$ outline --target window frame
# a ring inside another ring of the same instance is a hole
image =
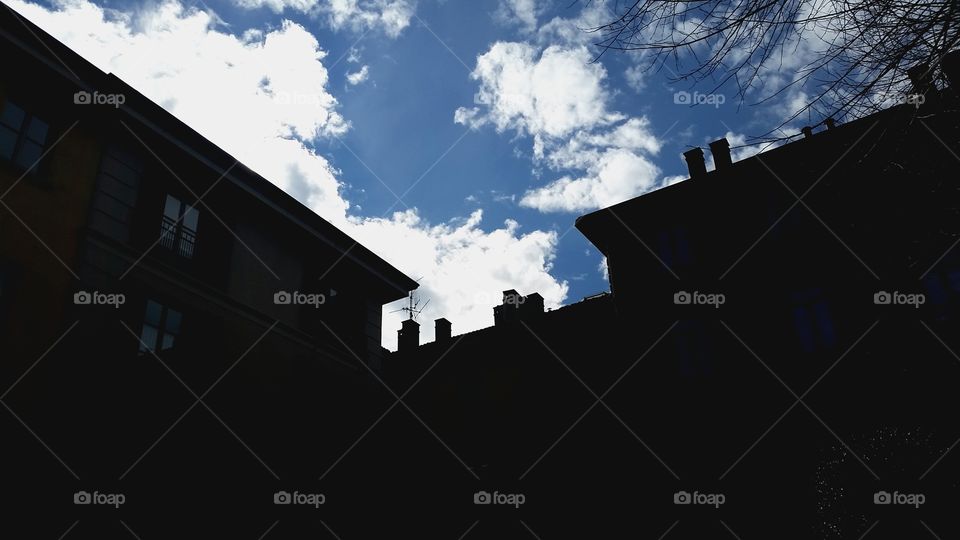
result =
[[[141,329],[138,339],[138,354],[142,355],[149,354],[160,354],[175,347],[177,341],[182,335],[183,312],[158,301],[148,298],[145,303],[141,323]],[[148,320],[151,304],[159,306],[159,314],[156,324]],[[177,314],[178,319],[175,330],[168,327],[171,313]],[[153,343],[148,343],[145,337],[147,327],[153,328]],[[170,345],[165,347],[165,337],[171,337]]]
[[[169,193],[165,193],[161,210],[160,245],[175,255],[187,260],[193,260],[196,256],[199,237],[198,233],[200,212],[195,205],[189,205],[181,198]],[[177,203],[176,218],[172,218],[167,215],[168,203],[172,200]],[[188,226],[186,222],[188,212],[194,212],[196,225],[192,227]],[[188,250],[184,250],[184,246],[189,246]],[[168,236],[171,240],[165,240]]]
[[[0,100],[0,130],[5,130],[13,134],[15,138],[13,147],[9,158],[4,155],[0,155],[0,162],[34,179],[38,179],[43,176],[46,160],[46,155],[50,148],[49,142],[54,129],[52,122],[36,114],[34,107],[24,105],[22,101],[16,101],[6,97]],[[2,121],[3,114],[11,105],[21,111],[23,116],[20,121],[19,126],[15,127]],[[39,156],[27,164],[21,162],[24,147],[29,144],[39,146]],[[46,127],[42,143],[32,137],[30,132],[35,121],[43,123]]]

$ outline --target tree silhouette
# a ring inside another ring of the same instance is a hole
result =
[[[781,124],[761,137],[770,140],[773,132],[799,117],[844,119],[860,117],[898,102],[905,102],[912,92],[906,70],[926,63],[928,76],[934,81],[944,78],[939,62],[960,40],[960,0],[921,1],[907,0],[607,0],[612,21],[588,30],[598,35],[599,57],[611,50],[638,52],[646,57],[647,69],[668,70],[671,81],[692,81],[693,85],[712,80],[713,92],[733,80],[740,103],[763,104],[792,88],[797,105],[790,109]]]

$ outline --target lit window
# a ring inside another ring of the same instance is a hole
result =
[[[168,195],[165,204],[161,228],[161,245],[188,259],[193,257],[196,243],[196,234],[199,216],[199,212],[195,207],[187,205],[175,197]]]
[[[141,343],[139,349],[141,353],[149,351],[164,351],[173,348],[176,338],[179,334],[182,318],[182,313],[148,299],[140,339]]]
[[[30,114],[12,102],[7,101],[0,113],[0,158],[11,161],[20,167],[35,173],[37,164],[43,154],[50,126],[44,121]]]

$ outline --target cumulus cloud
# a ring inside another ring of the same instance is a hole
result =
[[[349,84],[352,85],[358,85],[367,80],[369,76],[369,67],[365,64],[360,70],[356,72],[348,73],[346,77]]]
[[[499,304],[501,291],[514,288],[522,293],[539,292],[549,307],[558,307],[568,294],[567,281],[558,282],[551,274],[558,240],[558,232],[537,230],[522,233],[520,225],[514,220],[506,220],[500,228],[487,232],[480,229],[484,213],[478,208],[468,218],[437,225],[425,224],[414,209],[398,212],[388,219],[380,218],[354,219],[357,227],[351,230],[357,240],[367,245],[376,246],[378,254],[391,261],[403,261],[403,269],[414,278],[424,276],[418,293],[421,298],[432,300],[422,318],[446,317],[453,323],[455,334],[493,325],[493,306]],[[403,313],[386,313],[384,323],[394,343]],[[432,323],[421,326],[421,341],[433,340]]]
[[[624,72],[624,77],[628,86],[636,92],[639,93],[646,87],[646,69],[641,64],[635,64],[628,67]]]
[[[542,52],[528,43],[497,42],[485,53],[478,57],[476,66],[471,76],[481,84],[474,101],[479,106],[471,109],[459,108],[455,117],[459,122],[475,127],[491,122],[499,132],[510,129],[541,139],[562,137],[577,129],[589,128],[614,121],[618,117],[606,111],[606,96],[601,84],[605,74],[602,66],[585,62],[586,49],[570,49],[559,47],[549,47]]]
[[[497,10],[495,11],[494,15],[501,23],[510,25],[517,24],[526,32],[532,32],[536,30],[538,16],[543,7],[538,5],[538,0],[501,0]]]
[[[644,157],[622,149],[608,149],[603,152],[595,162],[590,165],[584,176],[573,178],[566,176],[552,182],[545,186],[527,191],[520,200],[520,205],[548,212],[557,211],[580,212],[608,206],[621,202],[655,187],[655,180],[659,173],[659,169]]]
[[[498,133],[509,131],[532,138],[532,152],[535,163],[562,174],[546,185],[527,190],[520,200],[520,205],[546,212],[574,212],[595,209],[634,197],[658,186],[659,169],[649,158],[660,151],[660,141],[651,133],[649,121],[644,117],[630,117],[610,109],[612,91],[606,86],[607,71],[600,63],[591,63],[591,53],[585,45],[549,45],[543,48],[527,42],[497,42],[477,58],[477,64],[470,77],[480,82],[473,108],[461,107],[454,114],[454,121],[478,129],[490,124]]]
[[[416,0],[327,0],[317,5],[317,12],[324,16],[332,28],[337,29],[347,28],[356,31],[362,31],[373,28],[381,28],[389,37],[397,37],[408,27],[416,12]]]
[[[279,14],[287,9],[318,16],[326,20],[334,30],[347,29],[358,31],[379,28],[391,37],[397,37],[410,23],[416,9],[416,0],[233,0],[234,4],[241,8],[250,9],[267,8]]]
[[[550,276],[557,240],[555,231],[523,231],[512,219],[487,232],[482,227],[482,211],[442,224],[427,223],[414,208],[383,218],[350,215],[351,203],[342,196],[340,172],[312,148],[315,141],[347,132],[351,124],[338,113],[339,101],[328,91],[328,72],[323,64],[326,54],[314,36],[302,26],[287,21],[269,30],[251,29],[238,36],[219,31],[213,15],[170,0],[133,15],[104,10],[86,0],[64,0],[52,8],[17,0],[8,0],[9,5],[104,70],[116,74],[228,152],[409,275],[422,278],[423,296],[434,298],[424,318],[445,316],[453,320],[457,333],[492,325],[492,309],[498,292],[510,288],[543,294],[547,305],[556,308],[567,296],[567,284]],[[385,314],[383,333],[384,346],[395,348],[399,317]],[[424,340],[432,339],[433,325],[423,326]]]
[[[318,0],[234,0],[234,4],[239,7],[247,9],[268,8],[277,13],[281,13],[286,9],[297,10],[295,11],[306,12],[313,8],[318,4]]]

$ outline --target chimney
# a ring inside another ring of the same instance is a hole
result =
[[[494,307],[494,317],[496,326],[507,323],[519,320],[519,312],[520,306],[527,300],[515,290],[511,289],[503,291],[503,295],[502,304]]]
[[[807,138],[812,137],[813,132],[812,127],[808,126],[804,126],[801,130],[804,136],[804,138]]]
[[[721,170],[729,168],[732,164],[729,143],[726,138],[722,138],[708,144],[713,157],[715,166],[715,170]]]
[[[683,153],[688,166],[689,173],[691,179],[700,179],[705,177],[707,173],[704,158],[703,149],[696,147]]]
[[[542,314],[544,311],[544,298],[538,293],[535,292],[525,297],[525,301],[521,308],[523,316]]]
[[[494,314],[495,326],[516,323],[521,320],[529,320],[532,318],[544,313],[544,300],[541,294],[534,292],[524,297],[512,289],[503,292],[503,304],[494,307]]]
[[[398,352],[406,352],[416,350],[419,346],[419,323],[418,323],[412,319],[407,319],[402,322],[402,326],[400,330],[398,330]]]
[[[837,126],[836,125],[835,120],[831,117],[829,117],[824,120],[825,125],[828,130],[833,129]]]
[[[948,80],[951,87],[956,95],[960,95],[960,49],[947,53],[942,59],[940,65]]]
[[[452,327],[451,322],[444,318],[435,319],[435,342],[440,343],[449,342],[452,337]]]

